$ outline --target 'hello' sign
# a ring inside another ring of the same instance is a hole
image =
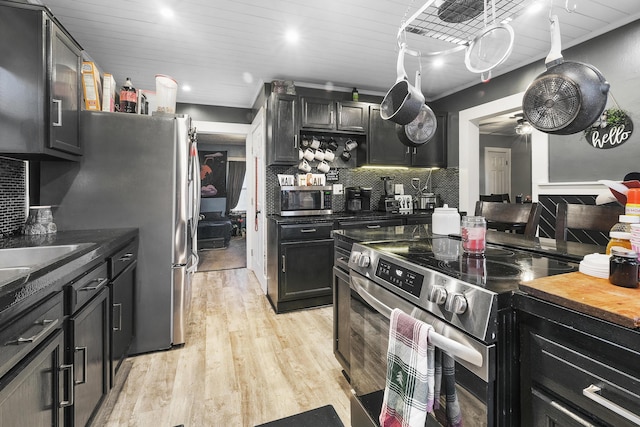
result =
[[[590,128],[585,131],[585,137],[588,143],[597,149],[606,149],[615,148],[621,145],[629,139],[633,131],[633,124],[628,117],[625,120],[624,124],[616,125],[615,126],[595,127]]]

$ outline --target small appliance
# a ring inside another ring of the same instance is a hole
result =
[[[325,215],[332,214],[332,186],[306,185],[308,186],[282,186],[277,189],[278,193],[279,207],[278,215],[285,216],[302,216]]]
[[[399,208],[399,203],[395,197],[393,178],[388,176],[385,176],[380,178],[383,181],[384,195],[380,198],[378,206],[378,210],[391,213],[397,213]]]
[[[371,211],[371,188],[357,187],[345,187],[346,201],[346,211],[353,213],[363,212],[367,212]]]

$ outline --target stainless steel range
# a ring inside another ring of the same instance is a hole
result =
[[[512,426],[518,424],[517,403],[517,330],[513,311],[510,304],[512,293],[521,281],[577,270],[577,264],[534,252],[489,244],[483,256],[471,256],[463,253],[459,239],[435,236],[418,240],[354,244],[349,258],[351,297],[350,317],[351,361],[351,384],[354,391],[351,406],[352,426],[377,426],[385,382],[390,313],[392,309],[399,308],[414,317],[432,325],[435,330],[433,344],[455,357],[456,390],[465,426]],[[441,409],[428,416],[427,426],[447,425],[445,412],[446,402],[441,398]]]

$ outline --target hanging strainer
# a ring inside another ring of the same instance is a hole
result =
[[[513,47],[514,39],[514,32],[512,27],[507,24],[495,24],[495,7],[494,0],[491,1],[493,22],[492,25],[487,25],[487,0],[484,1],[484,17],[485,27],[470,43],[466,50],[465,57],[465,65],[469,71],[480,74],[488,72],[504,62],[510,55]]]

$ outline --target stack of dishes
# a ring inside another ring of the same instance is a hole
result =
[[[607,279],[609,278],[609,267],[610,255],[595,253],[593,254],[586,255],[580,263],[579,267],[579,271],[585,274],[596,277]]]
[[[639,261],[640,259],[640,224],[631,224],[631,240],[630,238],[632,250],[639,254]]]

